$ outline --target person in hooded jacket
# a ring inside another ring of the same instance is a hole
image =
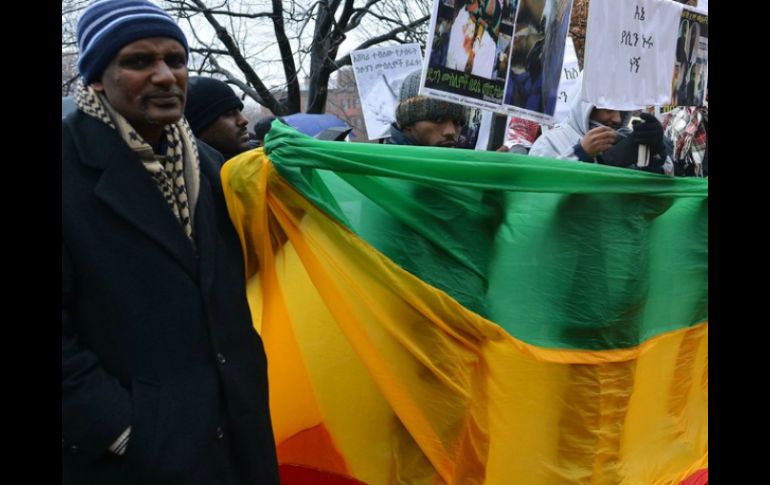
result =
[[[528,155],[568,160],[573,160],[642,170],[657,173],[670,173],[670,164],[667,160],[667,154],[663,139],[663,127],[653,115],[646,113],[640,114],[641,120],[634,121],[632,129],[628,127],[630,112],[599,108],[589,102],[583,101],[581,95],[573,96],[568,117],[553,128],[544,132],[533,144]],[[638,166],[638,148],[641,144],[650,148],[649,163],[645,166]]]

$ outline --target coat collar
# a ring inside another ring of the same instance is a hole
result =
[[[409,145],[413,146],[416,145],[413,140],[407,137],[394,121],[390,127],[390,137],[388,141],[389,144],[402,145]]]
[[[134,226],[162,247],[193,277],[197,277],[197,257],[196,252],[183,230],[182,226],[170,210],[163,196],[135,153],[123,142],[115,131],[101,122],[83,113],[78,113],[70,119],[73,130],[73,140],[83,164],[102,171],[101,175],[94,188],[95,195],[112,209],[118,215]],[[194,226],[195,234],[204,228]]]

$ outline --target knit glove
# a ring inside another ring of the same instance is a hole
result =
[[[629,136],[621,139],[617,143],[597,156],[598,163],[608,165],[655,173],[664,173],[662,168],[664,161],[662,157],[654,155],[651,156],[647,167],[638,167],[637,164],[639,144]]]
[[[663,128],[661,124],[654,115],[647,113],[641,113],[641,117],[643,121],[633,121],[633,130],[628,137],[638,145],[648,145],[652,156],[656,154],[665,159],[665,151],[663,143]]]
[[[620,167],[628,167],[633,164],[636,164],[637,159],[638,147],[637,143],[632,140],[628,137],[624,138],[620,138],[618,142],[608,149],[600,153],[596,158],[597,162],[604,165],[608,165]]]

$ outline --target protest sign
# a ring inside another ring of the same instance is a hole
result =
[[[559,85],[553,122],[554,124],[563,121],[568,116],[570,103],[572,102],[572,97],[578,95],[578,81],[580,73],[577,57],[572,39],[568,35],[565,45],[564,58]]]
[[[389,126],[395,119],[395,113],[400,87],[405,77],[412,72],[422,68],[422,58],[419,44],[405,44],[395,46],[379,47],[351,52],[351,59],[366,126],[368,138],[373,139],[389,137]]]
[[[662,105],[670,103],[676,44],[677,29],[683,6],[677,3],[663,0],[591,0],[587,21],[584,69],[584,99],[598,107],[621,110],[631,110],[650,105]]]

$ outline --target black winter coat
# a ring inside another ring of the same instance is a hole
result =
[[[195,247],[190,243],[156,185],[135,154],[111,128],[79,111],[62,121],[62,484],[278,484],[277,462],[269,412],[265,354],[260,337],[253,328],[245,294],[244,269],[239,241],[227,215],[218,173],[220,161],[213,149],[199,142],[201,158],[200,192],[193,224]],[[115,455],[106,450],[129,424],[132,432],[124,456]]]

